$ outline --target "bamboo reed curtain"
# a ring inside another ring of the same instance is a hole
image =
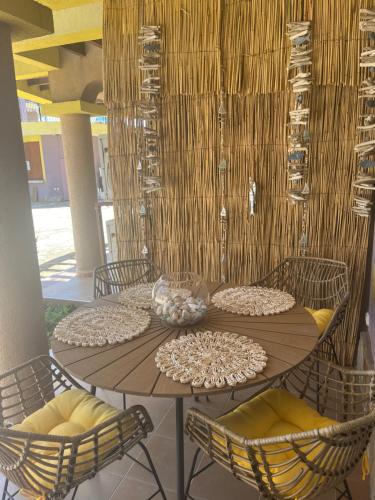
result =
[[[140,195],[137,178],[137,144],[134,120],[140,85],[137,38],[140,25],[161,25],[163,32],[162,101],[162,128],[161,149],[164,190],[151,195],[151,208],[146,230],[150,255],[161,268],[169,270],[195,270],[211,280],[220,279],[220,198],[217,166],[219,153],[218,102],[221,62],[227,99],[227,124],[225,132],[225,146],[229,164],[226,189],[229,220],[227,246],[229,280],[240,283],[250,282],[262,276],[286,256],[297,254],[301,228],[301,208],[287,202],[287,124],[290,97],[286,70],[289,50],[285,24],[291,20],[311,20],[313,35],[313,83],[311,113],[311,190],[308,219],[308,255],[344,260],[351,266],[352,296],[346,323],[340,331],[336,348],[343,363],[351,365],[354,356],[368,242],[368,220],[355,217],[351,211],[351,185],[355,172],[354,148],[357,118],[357,88],[359,84],[359,9],[373,4],[368,0],[104,0],[104,40],[105,94],[109,120],[109,149],[119,256],[123,259],[139,257],[143,246],[138,212]],[[258,187],[256,217],[248,218],[248,180],[251,175]]]

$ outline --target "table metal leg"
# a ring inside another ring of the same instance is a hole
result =
[[[177,476],[177,500],[185,500],[185,492],[184,469],[184,433],[183,410],[183,398],[176,398],[176,454]]]

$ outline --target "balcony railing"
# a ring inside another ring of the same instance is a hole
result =
[[[42,114],[40,105],[34,102],[21,99],[19,99],[21,117],[22,121],[33,122],[58,122],[61,120],[57,117],[51,116],[47,116]],[[107,124],[107,116],[94,116],[90,118],[91,123],[98,123]]]

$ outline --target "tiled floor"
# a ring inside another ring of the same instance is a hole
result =
[[[168,500],[176,499],[175,478],[176,474],[175,451],[175,414],[174,401],[169,399],[147,398],[128,396],[128,405],[141,404],[147,408],[156,428],[148,438],[146,443],[153,459],[166,493]],[[75,500],[144,500],[153,494],[157,488],[151,475],[126,457],[121,461],[117,461],[101,472],[93,479],[81,485]],[[259,495],[255,490],[234,478],[226,471],[216,465],[210,468],[193,482],[191,492],[196,500],[259,500]],[[212,398],[210,402],[202,401],[198,403],[191,399],[185,400],[185,411],[192,406],[196,406],[213,416],[221,413],[228,408],[249,396],[249,391],[245,390],[235,396],[237,401],[233,402],[226,396],[219,396]],[[370,499],[368,481],[361,481],[359,470],[350,477],[349,482],[354,500],[365,500]],[[120,408],[122,407],[121,395],[105,391],[98,390],[97,396]],[[190,466],[195,447],[189,440],[185,439],[186,474]],[[334,491],[318,498],[322,500],[333,500],[338,498]],[[142,451],[133,454],[142,460]],[[154,498],[161,500],[160,494]],[[17,496],[17,500],[22,498]]]

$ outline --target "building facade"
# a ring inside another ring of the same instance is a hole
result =
[[[69,196],[64,158],[64,154],[59,119],[42,115],[38,104],[23,99],[19,99],[21,117],[23,128],[23,136],[26,165],[28,175],[30,196],[33,203],[56,202],[69,202]],[[106,200],[110,199],[107,171],[107,136],[102,134],[105,120],[96,118],[92,120],[93,137],[93,146],[95,169],[99,200]],[[34,135],[32,131],[39,132]],[[96,131],[99,135],[93,135]]]

